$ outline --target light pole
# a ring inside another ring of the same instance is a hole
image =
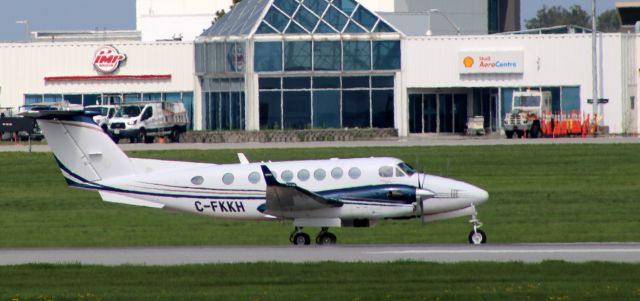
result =
[[[30,39],[29,22],[29,21],[25,19],[26,20],[20,20],[16,21],[16,24],[24,24],[25,26],[26,40],[29,41]]]
[[[428,36],[432,36],[431,23],[432,14],[436,13],[442,15],[447,21],[454,29],[456,31],[457,35],[461,35],[461,30],[459,26],[458,26],[450,19],[448,15],[438,9],[431,9],[427,11],[426,12],[428,19],[428,28],[426,34]]]
[[[598,112],[598,81],[597,58],[597,47],[596,16],[596,0],[592,0],[592,77],[593,83],[592,98],[593,102],[592,107],[593,113],[594,123],[597,123],[596,117]]]

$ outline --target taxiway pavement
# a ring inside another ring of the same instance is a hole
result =
[[[414,261],[448,263],[459,262],[520,262],[535,263],[547,260],[560,260],[570,262],[588,262],[593,261],[627,263],[640,263],[640,243],[600,243],[596,244],[545,244],[485,245],[481,246],[463,245],[342,245],[326,247],[320,246],[297,247],[293,246],[225,246],[203,247],[137,247],[115,248],[67,248],[23,249],[0,249],[0,265],[16,265],[36,263],[102,265],[174,265],[197,264],[266,262],[289,262],[294,263],[331,261],[340,262],[371,262]]]

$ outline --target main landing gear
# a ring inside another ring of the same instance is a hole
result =
[[[482,223],[477,218],[478,214],[475,208],[476,207],[472,205],[473,213],[471,216],[471,220],[469,221],[472,225],[473,226],[473,230],[469,233],[468,239],[470,244],[478,245],[487,243],[487,237],[484,231],[483,231],[478,228],[482,227]]]
[[[302,227],[296,227],[290,236],[290,242],[295,245],[303,246],[306,245],[310,245],[311,241],[310,236],[302,231]],[[317,235],[315,240],[318,245],[331,245],[336,244],[337,240],[336,236],[328,231],[328,227],[323,227],[318,235]]]

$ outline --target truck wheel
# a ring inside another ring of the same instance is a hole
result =
[[[512,131],[505,131],[505,136],[506,134],[507,139],[512,139],[513,137],[514,132]]]
[[[179,128],[174,127],[171,132],[170,138],[171,140],[171,142],[178,143],[179,143],[179,139],[180,133],[178,129]]]
[[[112,137],[113,142],[116,144],[118,144],[120,140],[120,138],[118,137]]]

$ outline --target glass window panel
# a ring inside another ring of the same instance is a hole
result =
[[[367,32],[351,20],[351,22],[347,25],[347,26],[344,31],[344,32],[351,33],[362,33]]]
[[[353,0],[334,0],[332,5],[334,5],[349,15],[355,10],[356,6],[356,2]]]
[[[294,18],[294,19],[310,32],[313,32],[317,24],[319,19],[308,10],[306,8],[302,7],[301,7],[296,14]]]
[[[373,41],[373,70],[393,70],[401,68],[401,56],[400,41]]]
[[[219,129],[221,128],[220,123],[220,93],[216,92],[212,92],[214,93],[208,93],[210,94],[208,110],[209,118],[210,124],[209,122],[210,129]]]
[[[365,8],[364,8],[361,4],[355,12],[352,18],[361,25],[362,25],[370,31],[372,30],[378,19],[378,18]]]
[[[307,33],[307,31],[294,22],[291,22],[291,23],[288,28],[287,27],[286,33],[294,34]]]
[[[301,181],[307,181],[310,177],[310,173],[307,169],[303,169],[297,172],[297,178]]]
[[[254,59],[255,71],[259,72],[264,71],[282,71],[282,42],[255,42],[255,50]]]
[[[370,128],[370,117],[369,90],[365,90],[363,91],[342,91],[342,96],[343,103],[342,110],[343,127],[353,128],[357,127],[362,128]]]
[[[394,77],[392,76],[373,76],[371,79],[372,84],[372,88],[394,88]]]
[[[453,130],[453,98],[451,94],[439,94],[439,113],[440,122],[439,133],[451,133]]]
[[[362,88],[368,88],[370,87],[369,82],[369,77],[367,76],[363,76],[361,77],[344,77],[342,78],[343,84],[343,89]]]
[[[285,42],[285,51],[284,55],[285,59],[285,70],[290,71],[311,70],[311,41],[296,41],[294,42]]]
[[[161,93],[145,93],[143,96],[143,101],[149,101],[147,102],[154,101],[160,101],[162,100],[161,95]]]
[[[256,31],[257,34],[266,34],[279,33],[271,27],[269,26],[263,21]]]
[[[343,170],[339,167],[334,167],[331,172],[331,176],[335,179],[339,179],[342,178],[343,174]]]
[[[313,87],[316,89],[339,89],[340,87],[340,77],[314,77],[313,80]]]
[[[123,95],[124,101],[125,103],[132,102],[140,102],[141,100],[141,94],[137,93],[131,93]],[[180,97],[180,93],[176,93],[178,94],[178,100]],[[164,95],[168,95],[171,93],[168,93]]]
[[[373,127],[382,128],[394,128],[394,90],[384,90],[382,91],[372,91],[372,119]]]
[[[224,55],[225,57],[224,43],[215,43],[206,43],[207,52],[206,56],[207,60],[206,71],[208,73],[215,73],[224,72]]]
[[[228,72],[235,72],[237,71],[236,62],[236,44],[232,42],[230,43],[226,43],[226,62],[225,71]]]
[[[309,128],[311,124],[311,92],[286,92],[285,90],[283,97],[283,124],[285,129],[300,129]]]
[[[341,32],[344,28],[348,20],[348,17],[347,17],[338,10],[332,6],[327,10],[327,11],[324,17],[324,20],[339,31]]]
[[[358,179],[361,175],[361,170],[357,167],[352,167],[348,172],[349,177],[353,179]]]
[[[191,92],[186,92],[182,94],[182,102],[184,103],[185,109],[187,113],[188,127],[189,130],[192,130],[194,122],[193,117],[194,116],[193,111],[193,93]]]
[[[45,94],[44,97],[44,102],[59,102],[63,100],[62,95],[60,94]]]
[[[273,6],[267,13],[265,16],[264,21],[268,22],[271,25],[280,32],[283,32],[285,28],[289,22],[290,19],[275,8]]]
[[[273,5],[275,5],[290,16],[292,16],[298,6],[297,2],[293,0],[275,0]]]
[[[289,170],[284,170],[281,175],[281,179],[286,182],[291,182],[293,179],[293,172]]]
[[[337,71],[341,69],[341,45],[340,41],[319,41],[314,43],[314,66],[315,70],[333,70]]]
[[[287,77],[283,78],[283,88],[286,89],[310,89],[311,87],[311,78],[309,77]]]
[[[74,104],[82,105],[82,95],[64,95],[64,100],[68,101],[69,103]]]
[[[332,91],[314,91],[313,98],[313,109],[314,128],[341,128],[340,119],[340,91],[334,90]]]
[[[325,0],[304,0],[303,5],[312,10],[316,15],[321,16],[322,16],[328,4]]]
[[[31,104],[43,102],[43,95],[25,95],[25,105],[29,105]]]
[[[344,57],[343,68],[345,70],[371,70],[371,54],[370,41],[343,41],[343,59]]]
[[[203,43],[196,43],[195,46],[195,57],[196,69],[196,73],[204,73],[205,71],[205,44]]]
[[[274,92],[268,91],[270,92],[259,92],[259,99],[260,129],[281,129],[281,91]]]
[[[181,100],[181,93],[177,92],[173,92],[175,93],[164,93],[163,96],[163,100],[171,102],[180,102]],[[126,96],[125,94],[125,100],[129,99],[127,97],[131,94],[127,94]]]
[[[231,128],[231,93],[227,92],[222,92],[224,93],[220,93],[220,113],[221,129],[222,129],[226,130]]]
[[[326,171],[323,169],[316,169],[314,172],[314,177],[317,181],[321,181],[325,179],[326,177]]]
[[[243,128],[241,122],[243,118],[241,118],[243,113],[240,94],[242,94],[238,92],[231,93],[231,99],[230,103],[231,107],[230,124],[230,129],[235,130]]]
[[[409,133],[423,133],[422,114],[423,114],[422,110],[423,103],[421,94],[413,94],[409,96]]]
[[[270,78],[260,77],[259,80],[259,89],[262,90],[268,90],[281,89],[281,79],[280,77],[274,78]]]
[[[83,96],[84,100],[84,105],[86,106],[93,105],[97,105],[101,104],[101,95],[99,94],[86,94]]]
[[[395,32],[395,30],[385,22],[381,20],[380,21],[376,27],[375,32]]]
[[[328,25],[328,24],[323,21],[320,21],[315,31],[315,33],[337,33],[337,31]]]
[[[562,87],[562,97],[561,106],[563,111],[568,112],[573,110],[578,111],[580,110],[580,87]]]

